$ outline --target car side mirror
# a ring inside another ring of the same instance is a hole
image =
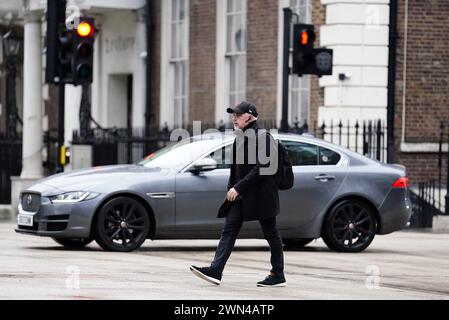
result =
[[[203,171],[211,171],[217,169],[217,162],[215,159],[208,157],[197,160],[194,163],[189,170],[191,172],[195,174],[197,174]]]

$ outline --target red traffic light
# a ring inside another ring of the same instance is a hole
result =
[[[313,47],[313,44],[315,40],[315,34],[313,30],[308,29],[304,29],[300,31],[299,38],[299,45],[303,47]]]
[[[308,45],[309,37],[308,32],[307,34],[307,30],[306,32],[305,30],[301,32],[301,44],[304,45]]]
[[[313,44],[316,38],[314,30],[314,25],[308,24],[296,24],[294,25],[293,36],[293,46],[296,48],[313,48]]]
[[[76,30],[78,36],[85,38],[89,37],[89,38],[93,36],[94,32],[94,27],[87,21],[83,21],[81,22],[80,22]]]

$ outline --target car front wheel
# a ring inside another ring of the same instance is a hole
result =
[[[333,207],[324,220],[322,235],[323,240],[330,249],[340,252],[360,252],[367,248],[373,240],[376,233],[376,218],[374,212],[368,205],[361,201],[357,200],[344,200]]]
[[[140,247],[146,239],[149,233],[150,227],[150,221],[145,208],[140,202],[132,198],[124,197],[118,197],[110,200],[103,205],[96,217],[95,226],[95,239],[102,248],[109,251],[127,252],[132,251]]]

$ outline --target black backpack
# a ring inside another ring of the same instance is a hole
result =
[[[292,168],[292,163],[290,157],[286,148],[282,144],[278,139],[278,169],[275,175],[275,180],[277,185],[280,190],[287,190],[293,187],[294,181],[294,176]]]

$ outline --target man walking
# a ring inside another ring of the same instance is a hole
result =
[[[259,220],[264,236],[270,247],[272,268],[269,275],[263,280],[257,283],[257,286],[265,287],[270,286],[285,286],[284,267],[282,241],[276,225],[276,217],[279,213],[279,200],[278,189],[273,174],[266,174],[264,170],[273,164],[273,159],[277,159],[277,150],[274,140],[269,133],[260,134],[259,127],[257,121],[258,114],[255,105],[249,102],[244,101],[233,108],[228,108],[227,112],[233,114],[233,120],[236,136],[233,146],[233,156],[227,190],[226,201],[231,202],[228,210],[222,214],[219,213],[219,217],[227,217],[214,258],[210,266],[206,267],[191,266],[190,269],[193,273],[201,278],[217,285],[221,283],[222,275],[225,265],[232,251],[239,232],[244,221]],[[270,163],[262,163],[262,155],[258,151],[257,143],[265,143]],[[255,161],[251,161],[251,151],[255,151]]]

